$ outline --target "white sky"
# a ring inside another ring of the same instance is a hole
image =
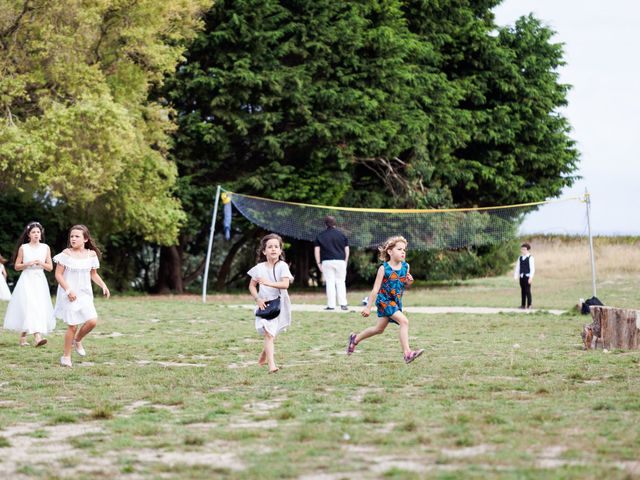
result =
[[[576,142],[581,155],[578,174],[584,178],[569,189],[565,189],[560,198],[583,195],[586,187],[591,195],[591,226],[593,234],[640,234],[640,208],[634,204],[640,192],[640,77],[640,27],[636,26],[640,18],[640,0],[505,0],[494,10],[497,25],[513,25],[520,16],[531,13],[556,32],[553,41],[564,44],[564,58],[567,64],[560,69],[560,81],[573,86],[568,95],[569,106],[562,112],[568,119],[573,129],[571,136]],[[546,206],[526,219],[522,229],[523,233],[586,233],[586,218],[584,205],[577,202],[564,202],[557,205]]]

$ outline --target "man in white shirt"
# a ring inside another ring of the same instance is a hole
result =
[[[530,251],[531,247],[529,243],[523,243],[521,246],[521,254],[516,263],[514,274],[514,279],[519,280],[521,291],[521,309],[531,308],[532,304],[531,284],[535,273],[535,265],[533,256],[530,255]]]

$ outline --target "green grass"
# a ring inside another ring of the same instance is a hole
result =
[[[247,295],[228,298],[225,304],[201,304],[195,299],[129,297],[96,302],[101,319],[95,332],[86,339],[87,358],[74,357],[74,369],[58,367],[64,329],[61,322],[44,349],[19,348],[16,333],[0,333],[0,478],[22,475],[26,478],[174,478],[178,479],[241,478],[299,478],[307,475],[328,478],[456,479],[477,478],[635,478],[639,474],[640,422],[640,352],[581,351],[579,333],[587,318],[576,314],[411,315],[411,346],[427,348],[426,354],[410,366],[403,363],[395,325],[382,335],[363,342],[350,358],[344,354],[348,333],[372,324],[358,314],[295,313],[291,330],[277,338],[276,351],[281,371],[272,376],[255,364],[263,342],[255,333],[251,312],[227,304],[248,303]],[[406,297],[408,305],[472,305],[513,306],[518,291],[503,277],[486,281],[472,281],[451,289],[412,289]],[[539,306],[567,308],[570,303],[540,298]],[[12,464],[11,452],[20,447],[30,454]],[[637,292],[628,302],[640,304]],[[354,304],[359,292],[350,293]]]

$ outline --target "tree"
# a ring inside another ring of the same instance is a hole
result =
[[[175,155],[181,177],[180,196],[191,218],[180,246],[167,248],[167,261],[173,264],[164,271],[175,271],[183,253],[193,238],[206,238],[213,188],[215,183],[279,199],[331,204],[356,201],[352,191],[356,169],[361,168],[364,181],[376,175],[385,180],[390,176],[378,167],[377,162],[407,157],[421,136],[437,136],[439,129],[430,121],[429,113],[452,94],[443,75],[416,66],[414,59],[418,58],[427,64],[432,53],[428,45],[420,43],[406,28],[399,1],[336,2],[330,1],[229,0],[217,2],[206,17],[206,28],[189,49],[186,60],[168,84],[169,96],[179,113]],[[388,184],[388,191],[371,192],[367,184],[360,191],[370,191],[369,203],[391,204],[387,194],[405,181],[399,171]],[[396,200],[405,203],[405,191]],[[172,286],[177,289],[180,281],[173,281]]]
[[[3,191],[20,190],[32,193],[54,205],[63,205],[75,222],[79,219],[98,227],[103,234],[134,231],[148,241],[166,244],[175,242],[179,226],[186,218],[174,193],[177,169],[167,158],[173,124],[169,118],[169,106],[148,99],[150,89],[161,84],[164,76],[173,71],[184,50],[185,43],[201,25],[200,14],[211,2],[207,0],[180,0],[171,2],[107,0],[88,2],[81,0],[28,0],[18,1],[0,0],[0,111],[4,118],[0,134],[0,187]]]
[[[437,67],[461,93],[457,102],[452,105],[450,114],[458,128],[457,138],[452,142],[446,155],[432,157],[433,163],[424,167],[432,172],[432,182],[447,186],[454,205],[462,207],[499,205],[538,201],[559,195],[564,187],[573,184],[578,157],[574,141],[569,137],[570,125],[558,110],[567,104],[566,96],[569,86],[559,83],[557,70],[563,63],[562,45],[550,42],[554,32],[532,16],[520,18],[513,27],[497,28],[491,11],[501,0],[465,0],[459,1],[407,0],[404,7],[409,28],[424,41],[432,44],[437,52]]]
[[[567,86],[558,83],[557,69],[562,63],[562,46],[551,42],[553,32],[531,16],[519,20],[513,28],[497,28],[491,10],[500,0],[469,1],[401,0],[348,2],[275,0],[229,0],[217,2],[207,16],[205,31],[198,36],[169,86],[169,95],[179,113],[175,155],[181,177],[180,196],[191,218],[188,228],[183,230],[182,251],[202,252],[214,185],[220,183],[237,190],[273,198],[321,204],[439,207],[509,204],[539,200],[558,195],[564,186],[572,184],[578,156],[565,118],[557,112],[566,102]]]

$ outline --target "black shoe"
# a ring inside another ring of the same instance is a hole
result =
[[[518,308],[523,309],[527,308],[523,305],[522,305]]]
[[[335,308],[329,307],[325,307],[324,310],[331,311],[335,310]]]
[[[349,310],[349,307],[346,305],[342,305],[340,306],[341,310],[345,311]]]

